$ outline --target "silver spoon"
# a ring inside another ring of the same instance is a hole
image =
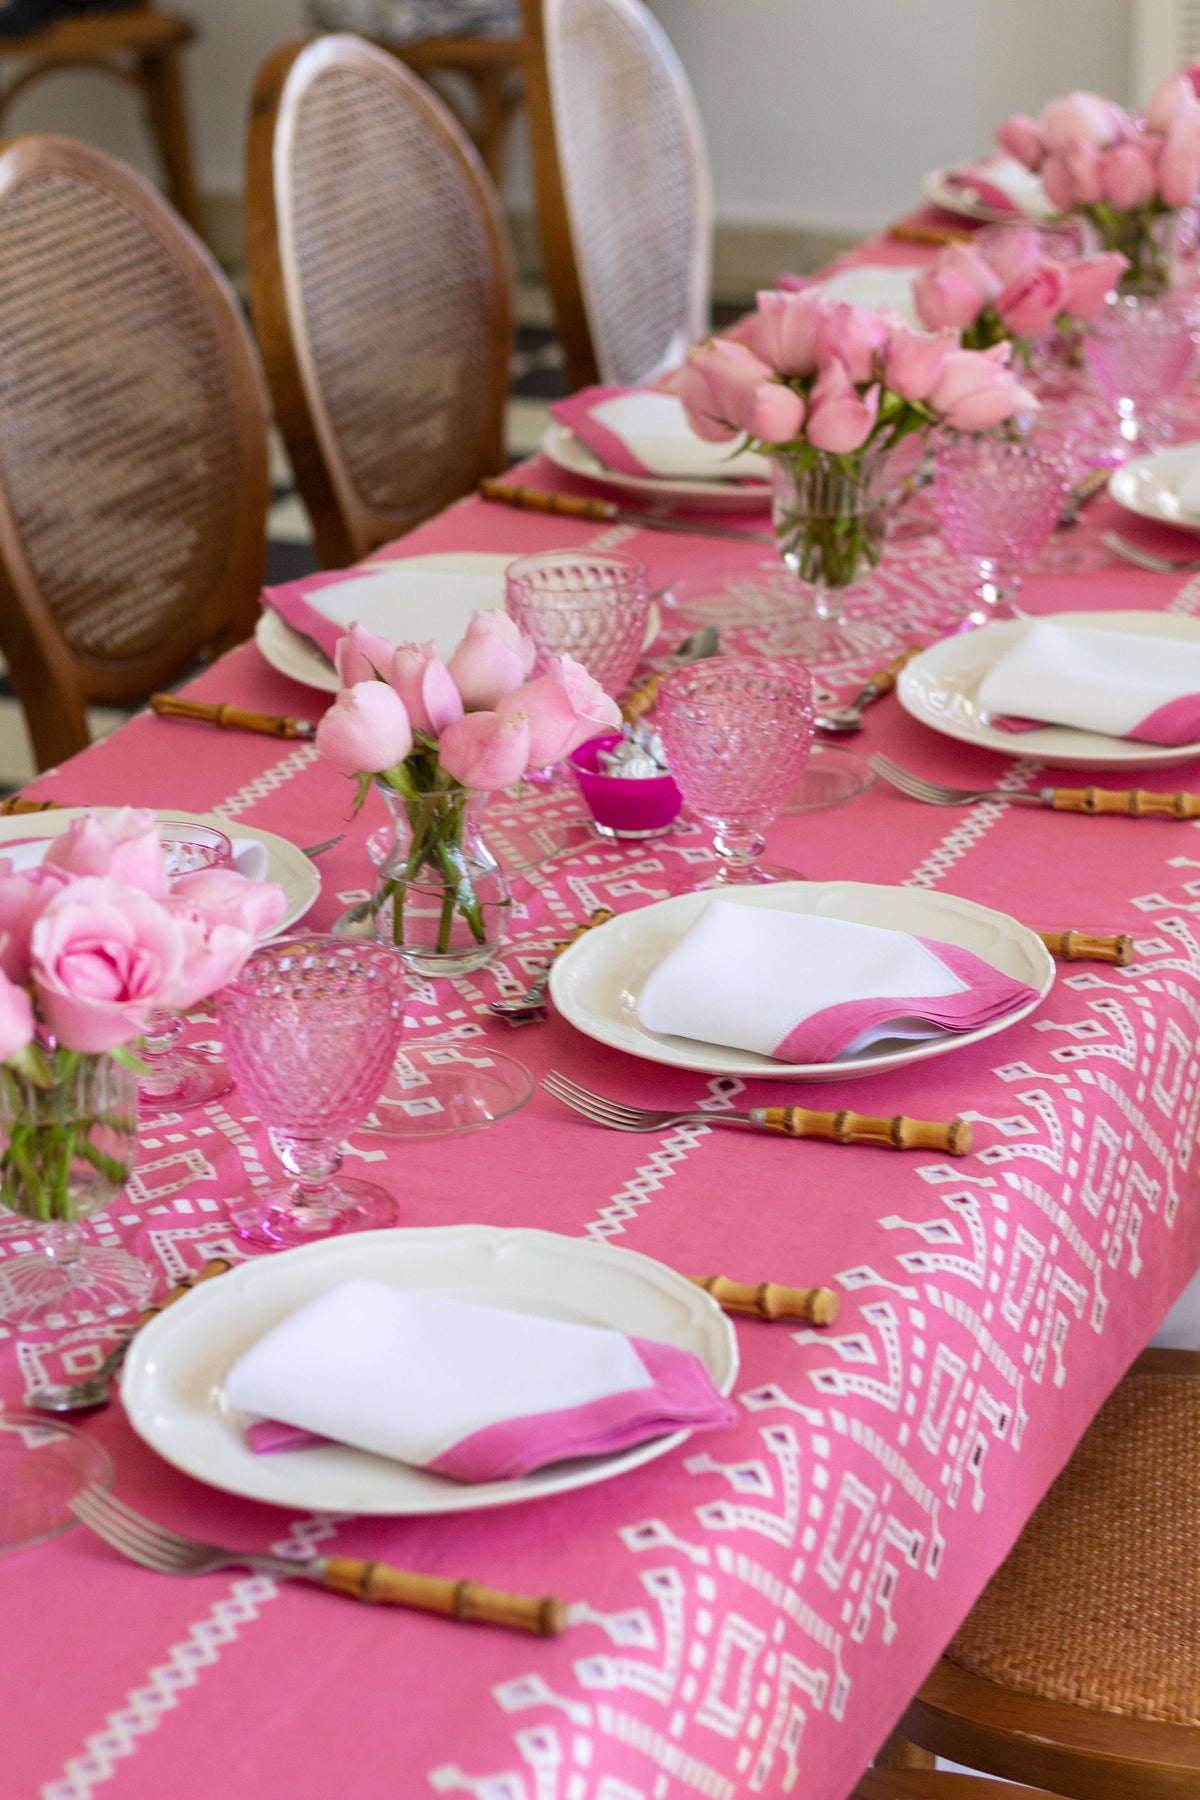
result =
[[[600,907],[593,910],[586,922],[576,928],[567,939],[557,942],[553,947],[551,955],[537,979],[523,995],[494,1000],[488,1003],[489,1011],[515,1025],[543,1016],[545,991],[555,962],[562,950],[586,933],[613,918],[612,909]]]
[[[909,661],[919,653],[920,646],[910,646],[883,669],[875,673],[847,706],[816,715],[817,729],[833,733],[852,732],[861,729],[863,709],[892,690],[899,674]]]
[[[95,1410],[107,1404],[110,1398],[110,1381],[120,1366],[134,1337],[143,1325],[195,1286],[229,1270],[234,1265],[224,1258],[210,1259],[195,1275],[176,1284],[159,1303],[144,1310],[119,1342],[92,1375],[77,1383],[48,1385],[27,1395],[25,1403],[32,1408],[51,1415]]]

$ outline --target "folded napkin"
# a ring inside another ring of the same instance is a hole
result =
[[[1047,198],[1039,177],[1014,158],[1000,153],[981,158],[978,162],[942,172],[942,182],[945,188],[958,192],[967,202],[976,202],[995,212],[1017,218],[1041,220],[1054,216],[1054,210]]]
[[[849,1056],[884,1039],[922,1040],[976,1029],[1035,998],[1036,989],[1009,977],[965,949],[890,930],[837,919],[744,905],[715,898],[644,983],[637,1005],[637,1017],[645,1029],[743,1049],[792,1063],[819,1063]]]
[[[719,1394],[698,1357],[677,1348],[613,1331],[489,1307],[361,1279],[346,1282],[312,1299],[273,1328],[236,1362],[225,1381],[224,1396],[234,1408],[264,1417],[246,1432],[251,1450],[272,1450],[330,1438],[468,1483],[509,1479],[564,1459],[606,1454],[682,1428],[731,1425],[737,1410]]]
[[[503,573],[409,567],[401,560],[369,571],[329,572],[309,576],[289,584],[264,589],[262,599],[294,629],[312,640],[332,659],[338,641],[356,620],[369,630],[395,643],[433,640],[444,657],[448,657],[467,628],[474,610],[504,607]]]
[[[693,480],[769,480],[769,465],[763,456],[745,450],[731,456],[729,443],[709,443],[692,432],[680,401],[671,394],[645,389],[592,386],[550,406],[551,413],[595,454],[609,470],[630,475]]]
[[[1163,745],[1183,745],[1200,741],[1200,643],[1034,620],[1026,625],[1014,645],[989,670],[978,690],[978,704],[993,725],[1016,732],[1049,723]]]

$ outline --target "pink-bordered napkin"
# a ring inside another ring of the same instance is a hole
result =
[[[1016,732],[1053,724],[1166,746],[1200,743],[1200,642],[1032,620],[1024,626],[1014,645],[988,671],[978,689],[978,705],[993,726]]]
[[[626,475],[682,480],[767,482],[770,468],[762,455],[744,450],[731,455],[732,443],[708,443],[690,429],[681,402],[672,394],[655,389],[629,389],[612,386],[590,386],[551,406],[551,414],[592,451],[608,469]]]
[[[1013,158],[1003,153],[992,153],[976,162],[943,171],[941,177],[944,187],[960,196],[968,204],[977,204],[1003,216],[1036,222],[1054,216],[1038,176]]]
[[[699,1358],[682,1349],[614,1331],[495,1308],[362,1279],[342,1283],[301,1306],[244,1353],[225,1379],[224,1398],[238,1410],[260,1416],[245,1433],[250,1449],[261,1452],[296,1448],[331,1439],[467,1483],[512,1479],[560,1460],[611,1453],[677,1430],[733,1425],[735,1406],[720,1395]]]
[[[338,641],[355,622],[393,643],[433,639],[446,658],[462,636],[474,611],[504,607],[503,573],[472,568],[430,568],[418,559],[398,558],[345,571],[318,572],[287,584],[263,589],[262,600],[293,628],[312,640],[332,661]]]
[[[749,906],[716,897],[648,977],[637,1000],[637,1019],[646,1030],[747,1050],[791,1063],[822,1063],[857,1053],[885,1040],[911,1041],[974,1030],[1029,1002],[1037,992],[964,949],[891,930],[838,919]]]

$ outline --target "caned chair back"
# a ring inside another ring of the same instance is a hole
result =
[[[278,416],[324,566],[342,566],[414,526],[504,467],[503,420],[512,332],[512,273],[498,203],[474,150],[444,104],[393,56],[354,37],[336,35],[281,47],[263,64],[254,95],[248,154],[248,257],[253,315]]]
[[[86,704],[136,700],[177,676],[207,647],[245,637],[254,627],[263,572],[268,495],[266,398],[252,341],[231,288],[201,242],[141,178],[114,158],[71,139],[43,136],[0,142],[0,568],[0,639],[41,768],[86,747]]]
[[[572,387],[596,381],[633,385],[647,381],[672,365],[707,328],[712,219],[711,189],[701,123],[686,75],[667,37],[640,0],[523,0],[528,54],[526,84],[543,259]]]

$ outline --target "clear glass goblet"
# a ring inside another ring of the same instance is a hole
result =
[[[233,1082],[224,1061],[203,1059],[179,1048],[184,1021],[178,1013],[156,1008],[148,1017],[140,1052],[148,1070],[139,1083],[139,1101],[142,1112],[171,1111],[208,1103],[229,1090]],[[165,821],[159,828],[169,882],[205,869],[234,867],[232,841],[219,829],[190,821]]]
[[[378,1184],[340,1175],[342,1140],[363,1121],[389,1080],[403,1024],[401,964],[389,948],[343,937],[299,937],[267,943],[252,955],[237,978],[214,996],[231,1072],[244,1098],[267,1126],[274,1150],[290,1177],[234,1205],[230,1215],[239,1236],[262,1248],[298,1245],[330,1236],[391,1225],[398,1214],[394,1197]]]
[[[1185,292],[1171,288],[1120,289],[1110,295],[1100,315],[1088,325],[1083,353],[1095,381],[1118,416],[1118,438],[1109,459],[1116,464],[1154,448],[1155,409],[1180,385],[1195,351],[1189,321],[1189,297]]]
[[[802,663],[751,656],[721,656],[678,669],[663,680],[658,693],[658,723],[673,776],[692,812],[715,829],[714,848],[720,860],[716,871],[679,891],[800,879],[795,869],[757,862],[765,843],[763,832],[789,799],[808,759],[815,729],[811,676]]]
[[[1011,424],[991,431],[947,433],[937,447],[934,480],[943,526],[952,548],[975,564],[978,578],[965,617],[971,624],[984,624],[996,619],[1026,616],[1015,603],[1025,568],[1043,550],[1059,518],[1070,487],[1072,464],[1067,443],[1059,433]]]

